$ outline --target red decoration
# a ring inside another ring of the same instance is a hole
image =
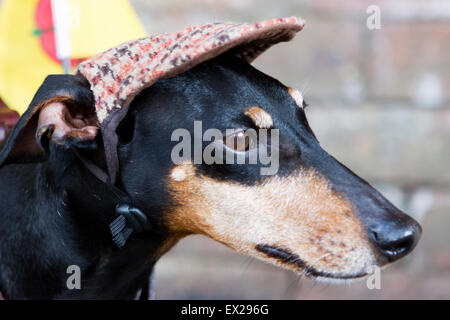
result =
[[[52,12],[51,5],[51,0],[40,0],[37,5],[35,15],[35,19],[37,27],[37,32],[40,38],[41,45],[44,51],[51,59],[60,64],[61,64],[61,60],[57,58],[56,51],[56,45],[53,24]],[[74,66],[78,65],[84,59],[71,59],[71,65]]]

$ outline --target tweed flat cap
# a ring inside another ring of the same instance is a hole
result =
[[[287,18],[277,18],[253,24],[241,23],[226,23],[218,22],[188,27],[182,31],[178,32],[160,34],[124,43],[106,51],[80,64],[75,72],[85,77],[89,82],[94,95],[97,115],[100,123],[117,110],[127,106],[134,96],[160,79],[167,78],[183,72],[202,62],[215,57],[228,50],[232,50],[248,62],[252,61],[261,53],[276,43],[290,40],[304,27],[304,22],[301,18],[291,17]]]

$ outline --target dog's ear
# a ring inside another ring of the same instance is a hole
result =
[[[95,138],[98,132],[99,128],[94,106],[94,99],[88,83],[83,77],[70,75],[52,75],[47,77],[36,93],[29,107],[19,120],[13,129],[0,153],[0,166],[13,162],[17,163],[43,161],[46,157],[49,143],[53,142],[65,148],[74,147],[90,147],[95,144]]]

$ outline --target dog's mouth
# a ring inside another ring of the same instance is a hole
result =
[[[304,262],[299,256],[293,253],[288,249],[269,245],[265,244],[258,244],[256,247],[256,251],[257,250],[263,253],[268,257],[277,259],[285,264],[292,265],[299,268],[303,270],[304,274],[309,277],[315,279],[325,279],[344,280],[348,280],[364,278],[368,273],[364,272],[353,274],[337,274],[328,272],[320,271]]]

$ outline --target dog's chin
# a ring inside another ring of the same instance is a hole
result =
[[[331,278],[323,277],[313,278],[313,280],[322,283],[331,284],[335,285],[350,284],[363,281],[367,276],[367,275],[363,276],[354,278],[347,278],[343,279],[337,278]]]
[[[323,272],[315,270],[315,274],[308,274],[306,271],[306,275],[310,278],[318,282],[333,284],[347,284],[361,281],[367,278],[371,274],[364,271],[358,273],[348,274],[338,274]],[[365,269],[366,270],[375,267],[381,270],[385,269],[393,263],[387,263],[389,264],[381,265],[375,264]],[[301,273],[305,273],[304,269]]]
[[[339,284],[337,283],[348,283],[360,281],[366,277],[369,274],[366,272],[367,268],[360,271],[349,273],[341,273],[333,271],[320,270],[310,265],[301,259],[298,255],[294,254],[289,249],[268,245],[257,245],[255,249],[265,254],[266,258],[277,259],[277,264],[287,269],[292,270],[300,274],[319,282]]]
[[[317,272],[317,270],[315,274],[308,274],[308,272],[306,272],[307,277],[310,278],[315,281],[323,283],[334,284],[346,284],[361,281],[367,277],[368,273],[364,272],[353,274],[337,274],[322,272]]]
[[[334,284],[344,284],[356,282],[361,281],[369,275],[366,271],[362,271],[353,273],[341,273],[331,272],[320,270],[310,266],[301,266],[303,267],[296,272],[302,275],[306,275],[306,277],[318,282]],[[290,267],[289,265],[285,267]]]

